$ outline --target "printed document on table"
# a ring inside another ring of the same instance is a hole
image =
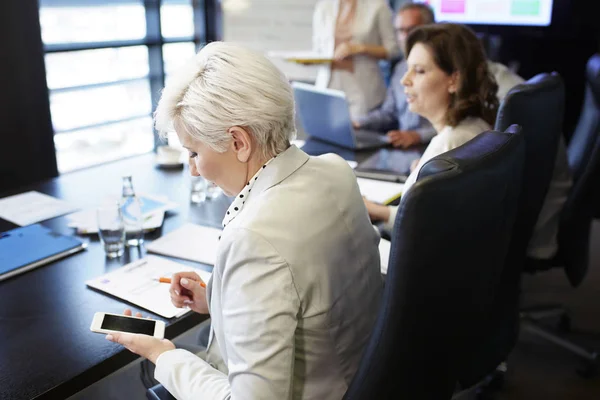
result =
[[[386,274],[387,274],[389,259],[391,248],[391,242],[385,239],[380,239],[379,245],[380,261],[381,273],[385,275]]]
[[[369,179],[361,178],[357,178],[358,183],[361,194],[369,200],[382,204],[387,204],[400,197],[405,184],[392,182]]]
[[[87,286],[103,291],[166,318],[171,318],[185,314],[189,309],[176,308],[171,302],[169,291],[170,284],[158,282],[159,277],[170,277],[177,272],[190,271],[196,272],[206,284],[209,280],[212,273],[175,262],[164,258],[150,255],[97,278],[86,282]]]
[[[210,227],[188,223],[175,230],[146,245],[146,249],[150,252],[167,256],[194,261],[210,265],[215,265],[219,240],[222,230]]]
[[[39,192],[33,191],[32,191],[0,199],[0,218],[11,222],[21,226],[25,226],[70,213],[78,209],[67,202]]]
[[[97,213],[95,209],[88,209],[71,214],[66,217],[69,221],[68,226],[77,229],[77,234],[81,235],[94,234],[98,233]],[[162,226],[164,218],[164,212],[160,210],[158,211],[144,216],[143,221],[143,228],[145,232],[149,232]]]

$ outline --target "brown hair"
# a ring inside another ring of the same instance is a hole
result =
[[[499,103],[497,97],[498,86],[495,79],[488,69],[487,60],[482,44],[472,30],[463,25],[447,23],[442,23],[418,27],[411,32],[407,39],[407,53],[408,55],[415,44],[420,43],[428,47],[432,53],[435,64],[442,70],[449,75],[457,72],[459,76],[458,89],[452,96],[446,116],[446,123],[451,126],[457,126],[465,117],[479,117],[493,126],[495,121]]]

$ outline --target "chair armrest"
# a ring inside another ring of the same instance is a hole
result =
[[[163,385],[159,384],[147,390],[146,395],[148,400],[175,400],[175,399],[166,389]]]

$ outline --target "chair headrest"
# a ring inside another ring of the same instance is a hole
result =
[[[514,121],[515,114],[519,113],[521,116],[531,114],[526,111],[532,110],[531,119],[537,119],[539,113],[543,111],[545,107],[560,108],[560,112],[558,112],[553,116],[558,124],[560,129],[562,129],[564,106],[564,85],[562,79],[558,73],[554,72],[550,73],[542,73],[537,75],[525,82],[515,86],[509,91],[499,107],[495,130],[502,131],[506,130],[512,124],[517,123],[527,130],[527,127],[520,121]]]
[[[586,79],[589,86],[593,94],[596,103],[600,104],[600,54],[594,54],[588,61],[586,71]]]
[[[429,176],[439,174],[443,172],[454,170],[467,171],[480,168],[485,165],[495,162],[496,157],[504,157],[501,151],[503,147],[512,146],[516,146],[516,140],[511,141],[507,141],[506,135],[513,135],[520,134],[521,128],[517,125],[512,125],[507,129],[505,134],[491,131],[482,133],[469,142],[469,146],[460,146],[450,151],[437,156],[425,163],[421,169],[418,175],[417,181]]]

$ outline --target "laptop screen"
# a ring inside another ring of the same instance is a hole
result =
[[[355,148],[356,144],[352,127],[351,119],[344,93],[340,91],[328,89],[319,89],[312,85],[295,82],[292,84],[298,113],[304,129],[308,135],[325,141],[349,148]]]

